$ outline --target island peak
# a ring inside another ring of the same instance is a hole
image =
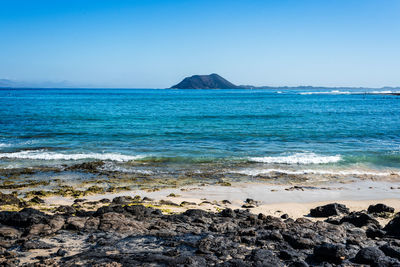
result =
[[[215,73],[211,73],[213,74],[205,75],[195,75],[188,77],[184,78],[181,82],[171,87],[171,89],[238,89],[239,87],[230,82],[219,75]]]

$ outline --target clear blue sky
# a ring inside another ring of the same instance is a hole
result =
[[[274,85],[373,86],[400,86],[400,0],[351,0],[319,1],[281,0],[277,1],[259,0],[226,1],[210,0],[185,1],[159,0],[125,1],[79,0],[0,0],[0,78],[28,81],[56,81],[67,80],[74,83],[105,87],[166,88],[176,83],[187,75],[217,73],[237,84]]]

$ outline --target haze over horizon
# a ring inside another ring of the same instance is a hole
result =
[[[39,84],[46,80],[55,83],[63,81],[75,86],[130,88],[167,88],[190,75],[217,73],[234,84],[249,84],[257,86],[296,86],[300,85],[366,87],[400,86],[398,71],[400,67],[400,20],[398,16],[400,9],[400,2],[395,0],[375,1],[371,0],[307,1],[288,0],[284,1],[162,1],[158,0],[140,1],[51,1],[5,0],[0,3],[0,35],[3,40],[0,44],[0,78]]]

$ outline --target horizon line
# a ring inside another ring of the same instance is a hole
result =
[[[164,88],[148,87],[88,87],[73,86],[67,87],[38,87],[24,86],[18,87],[4,86],[0,86],[0,90],[7,89],[129,89],[156,90],[164,90],[168,89],[173,90],[254,90],[259,89],[259,90],[282,89],[306,88],[313,89],[400,89],[400,86],[384,86],[380,87],[348,86],[317,86],[309,85],[287,86],[271,86],[267,85],[263,86],[243,85],[237,85],[240,86],[252,86],[255,88],[227,88],[223,89],[219,88],[212,89],[206,88],[199,88],[195,89],[189,88],[174,88],[168,87]]]

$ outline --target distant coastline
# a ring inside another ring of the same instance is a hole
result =
[[[388,91],[387,94],[394,95],[400,95],[400,91],[400,86],[396,87],[387,86],[379,87],[367,87],[337,86],[339,87],[302,85],[296,86],[268,86],[240,85],[236,85],[217,74],[214,73],[209,75],[195,75],[185,78],[179,83],[168,88],[148,88],[126,87],[100,87],[84,85],[74,85],[68,81],[56,82],[41,82],[34,83],[10,80],[8,79],[0,79],[0,89],[80,89],[154,89],[228,89],[247,89],[284,90],[330,90],[334,91],[339,90],[350,90],[371,91],[375,90]],[[399,92],[388,92],[390,91],[399,91]]]
[[[282,90],[366,90],[400,90],[400,87],[385,87],[377,88],[355,87],[336,87],[314,86],[264,86],[242,85],[235,85],[219,75],[215,73],[208,75],[195,75],[185,78],[179,83],[170,87],[170,89],[253,89]]]

